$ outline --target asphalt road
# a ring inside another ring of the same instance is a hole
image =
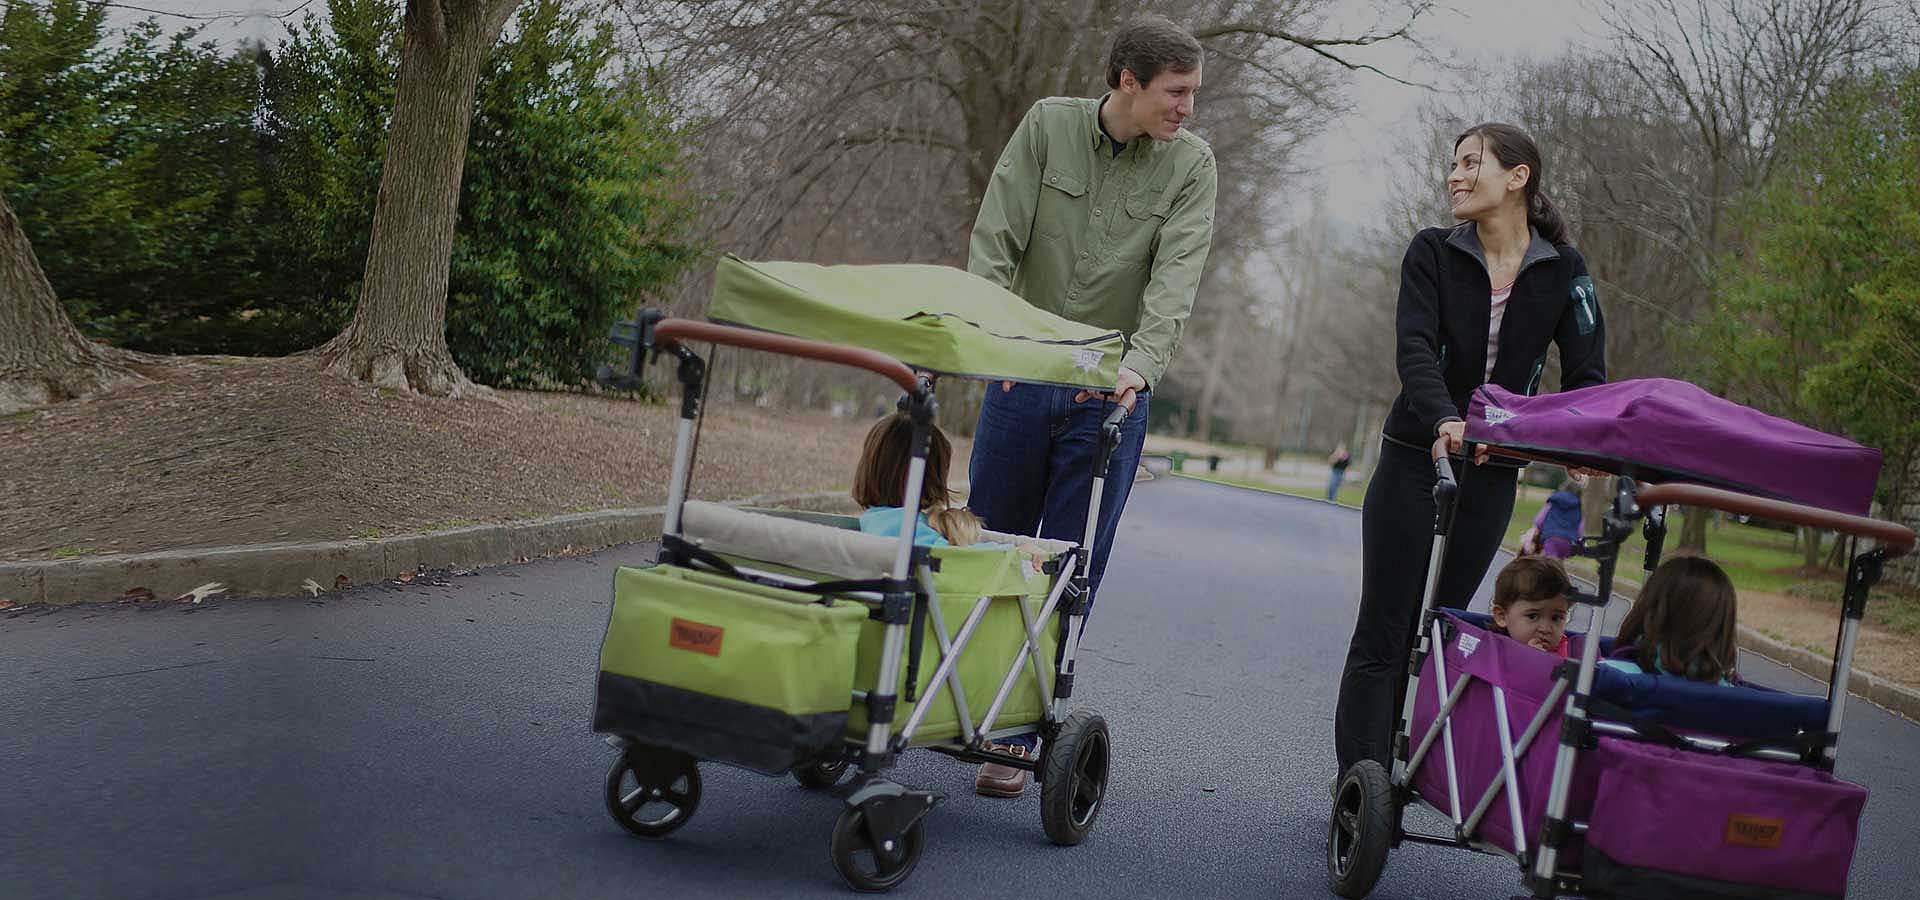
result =
[[[0,898],[466,898],[848,896],[826,856],[837,801],[780,780],[709,766],[698,817],[664,842],[629,838],[601,811],[601,783],[613,753],[586,726],[612,568],[649,557],[648,548],[628,547],[585,558],[540,562],[453,578],[449,583],[369,587],[321,598],[33,611],[0,619]],[[1108,716],[1118,756],[1109,803],[1090,841],[1075,849],[1050,846],[1040,829],[1036,791],[1015,802],[972,797],[970,768],[934,754],[909,754],[897,777],[950,795],[928,820],[926,857],[900,895],[919,897],[1324,897],[1324,825],[1334,691],[1357,592],[1358,513],[1323,503],[1165,478],[1137,488],[1084,652],[1077,701]],[[1905,898],[1920,881],[1920,802],[1915,786],[1920,727],[1858,702],[1843,747],[1841,774],[1871,787],[1851,897]],[[1519,891],[1515,869],[1496,858],[1410,845],[1394,853],[1376,898],[1505,898]],[[1750,677],[1808,691],[1812,683],[1758,660],[1744,661]]]

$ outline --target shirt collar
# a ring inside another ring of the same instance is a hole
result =
[[[1112,156],[1111,146],[1117,142],[1107,132],[1100,120],[1100,111],[1111,96],[1111,92],[1101,96],[1091,107],[1090,115],[1091,121],[1090,145],[1092,149],[1106,152]],[[1123,145],[1123,153],[1128,150],[1144,153],[1149,152],[1154,141],[1148,136],[1143,135]],[[1136,150],[1136,145],[1149,145],[1146,149]]]
[[[1487,268],[1485,251],[1479,239],[1474,221],[1464,221],[1450,231],[1446,241],[1449,245],[1468,253],[1481,263],[1483,269]],[[1544,239],[1535,228],[1529,225],[1529,246],[1523,257],[1519,270],[1523,271],[1536,262],[1560,258],[1557,249],[1551,242]]]

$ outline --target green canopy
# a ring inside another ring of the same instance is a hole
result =
[[[1116,381],[1124,343],[1122,334],[1072,322],[1034,307],[1020,297],[968,272],[944,266],[905,264],[823,266],[796,262],[749,262],[730,255],[720,260],[709,318],[721,322],[792,336],[866,348],[888,354],[912,367],[944,375],[1109,389]]]

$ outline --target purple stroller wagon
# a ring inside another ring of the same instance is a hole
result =
[[[1886,561],[1913,549],[1912,530],[1865,517],[1880,467],[1879,452],[1715,397],[1685,382],[1649,378],[1530,398],[1484,385],[1470,403],[1467,437],[1499,455],[1597,469],[1616,474],[1614,497],[1599,534],[1581,539],[1575,553],[1598,562],[1598,590],[1573,598],[1593,611],[1591,630],[1574,638],[1574,659],[1563,660],[1495,634],[1485,616],[1440,608],[1435,588],[1458,490],[1443,443],[1435,444],[1435,539],[1390,772],[1370,759],[1354,764],[1337,782],[1327,844],[1331,887],[1343,897],[1360,898],[1372,891],[1391,849],[1406,841],[1495,853],[1516,861],[1527,889],[1536,898],[1843,898],[1867,790],[1833,776],[1853,652],[1869,591]],[[1612,648],[1602,633],[1620,547],[1638,526],[1645,531],[1649,572],[1659,563],[1667,505],[1700,506],[1833,530],[1853,538],[1835,661],[1826,697],[1698,683],[1670,676],[1636,675],[1597,665]],[[1431,807],[1452,824],[1448,835],[1405,828],[1404,809],[1416,801]]]

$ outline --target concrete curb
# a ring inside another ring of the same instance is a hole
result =
[[[1740,625],[1738,638],[1741,648],[1824,683],[1830,678],[1833,662],[1828,656],[1783,642],[1749,627]],[[1848,689],[1851,694],[1911,720],[1920,721],[1920,692],[1884,678],[1855,668],[1850,672]]]
[[[1798,672],[1824,684],[1831,676],[1833,661],[1829,656],[1778,640],[1746,625],[1737,625],[1740,648]],[[1855,667],[1849,674],[1849,693],[1905,718],[1920,723],[1920,691]],[[1286,493],[1282,491],[1222,481],[1193,473],[1175,472],[1175,476],[1235,488],[1251,490],[1325,504],[1325,500]],[[1638,582],[1616,576],[1615,583],[1638,586]],[[1516,552],[1515,548],[1503,545],[1502,550],[1511,553]],[[1629,597],[1616,592],[1614,597],[1631,601]],[[1340,504],[1329,504],[1357,510],[1359,508]]]
[[[379,582],[430,569],[468,569],[603,549],[614,545],[659,538],[665,506],[636,509],[616,509],[365,540],[298,542],[188,549],[61,560],[0,563],[0,598],[16,606],[112,601],[149,591],[156,600],[171,600],[207,583],[221,583],[224,598],[287,596],[311,591],[309,581],[322,592]],[[851,502],[844,491],[793,495],[758,495],[731,505],[782,506],[823,511],[851,510]]]

